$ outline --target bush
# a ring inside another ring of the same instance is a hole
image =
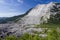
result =
[[[11,36],[7,36],[3,39],[6,40],[16,40],[18,39],[14,36],[13,36],[9,35]]]

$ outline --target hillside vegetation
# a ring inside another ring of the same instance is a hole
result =
[[[6,36],[4,39],[0,38],[0,40],[60,40],[60,32],[55,28],[49,28],[45,33],[48,35],[46,37],[42,37],[38,35],[33,35],[25,33],[25,34],[20,37],[11,36],[10,34],[10,36]]]

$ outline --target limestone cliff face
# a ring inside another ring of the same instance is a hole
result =
[[[44,30],[41,28],[36,29],[38,28],[34,28],[35,23],[36,25],[44,22],[47,22],[48,20],[49,19],[53,16],[57,14],[60,14],[60,3],[56,3],[52,2],[51,3],[45,4],[39,4],[27,12],[27,13],[24,17],[20,18],[20,21],[19,19],[17,23],[12,23],[0,24],[0,36],[2,36],[11,35],[9,34],[19,36],[27,32],[27,33],[32,34],[34,34],[31,32],[36,31],[40,32]],[[59,16],[59,18],[60,18],[60,17]],[[16,20],[17,20],[17,19],[16,18]]]
[[[56,4],[52,2],[48,4],[39,4],[30,11],[29,11],[28,15],[27,15],[21,19],[23,20],[22,23],[22,24],[26,25],[31,24],[39,24],[43,22],[47,22],[47,19],[49,19],[51,14],[55,14],[57,12],[52,13],[54,12],[50,12],[53,11],[51,9],[55,8],[53,6],[57,5]],[[21,21],[20,19],[19,23]]]

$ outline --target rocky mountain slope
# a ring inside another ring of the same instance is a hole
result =
[[[48,23],[48,22],[52,22],[53,23],[53,21],[56,21],[59,22],[60,21],[60,16],[59,15],[60,15],[60,3],[55,3],[55,2],[52,2],[47,4],[39,4],[37,6],[31,9],[27,13],[23,15],[22,16],[20,15],[20,16],[16,16],[11,18],[12,18],[9,20],[14,19],[13,21],[15,20],[17,20],[16,24],[15,22],[11,22],[11,23],[8,22],[8,23],[5,23],[5,24],[0,24],[0,37],[3,37],[7,35],[15,35],[15,36],[21,36],[22,34],[24,34],[24,33],[34,34],[33,32],[36,31],[36,32],[41,32],[48,28],[35,28],[35,25],[37,25],[42,23]],[[39,34],[40,36],[46,36],[46,34]],[[59,14],[57,15],[57,14]],[[14,18],[15,18],[15,19]],[[58,19],[59,19],[59,20]],[[36,34],[35,34],[36,35]]]

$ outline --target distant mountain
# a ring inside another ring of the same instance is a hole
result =
[[[33,8],[32,8],[26,12],[25,14],[19,15],[18,16],[10,17],[10,18],[1,18],[0,20],[1,20],[2,22],[0,22],[0,23],[2,23],[2,24],[0,24],[0,36],[6,36],[6,35],[10,35],[11,34],[11,35],[20,36],[23,35],[25,33],[33,34],[33,31],[36,31],[37,32],[37,31],[39,32],[43,30],[41,28],[35,28],[35,25],[37,25],[42,23],[60,23],[60,3],[52,2],[47,4],[39,4]],[[3,24],[4,23],[4,24]]]
[[[13,22],[18,22],[16,21],[21,20],[21,18],[27,15],[32,8],[30,9],[25,13],[20,15],[19,15],[11,17],[0,17],[0,24],[10,23]]]

